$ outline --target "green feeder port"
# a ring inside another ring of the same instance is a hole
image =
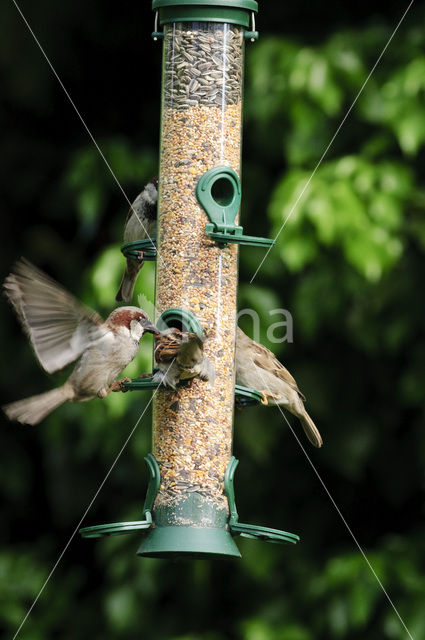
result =
[[[185,309],[176,308],[172,308],[163,312],[156,323],[156,326],[162,331],[168,328],[176,328],[184,332],[191,332],[196,334],[201,340],[204,336],[204,330],[201,324],[191,312]]]
[[[235,171],[230,167],[224,166],[217,166],[205,172],[198,181],[196,188],[196,195],[199,202],[207,214],[210,221],[205,227],[206,233],[221,246],[231,243],[268,248],[276,244],[273,239],[254,236],[244,235],[242,226],[236,225],[235,220],[241,204],[241,186],[239,178]],[[156,260],[157,254],[156,238],[140,240],[123,244],[121,250],[125,257],[138,259],[138,252],[142,251],[146,261]]]
[[[148,454],[144,459],[148,467],[150,476],[147,492],[143,509],[143,520],[139,521],[125,522],[118,522],[81,528],[78,532],[85,538],[96,538],[114,535],[120,535],[148,529],[152,526],[152,513],[154,501],[160,485],[160,471],[157,462],[152,454]]]
[[[235,501],[234,482],[234,475],[239,462],[233,455],[226,470],[224,483],[225,487],[225,491],[229,504],[230,517],[228,526],[233,536],[242,535],[240,536],[263,541],[284,544],[296,544],[300,539],[298,535],[283,531],[260,526],[240,523]]]
[[[235,171],[230,167],[222,166],[217,166],[205,172],[198,181],[196,188],[197,199],[207,214],[211,223],[207,223],[205,229],[209,236],[219,244],[224,246],[228,243],[262,247],[269,247],[274,245],[275,241],[267,238],[244,235],[242,227],[235,224],[235,220],[241,204],[241,186],[239,178]]]

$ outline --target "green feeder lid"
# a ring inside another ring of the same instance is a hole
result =
[[[149,238],[144,240],[129,242],[122,245],[121,250],[124,256],[128,258],[139,259],[139,252],[143,252],[143,261],[152,261],[156,260],[157,253],[156,242],[156,238]]]
[[[258,2],[255,0],[153,0],[152,5],[152,10],[157,10],[164,7],[201,6],[207,6],[211,8],[238,8],[258,13]]]
[[[152,11],[159,11],[159,20],[161,25],[174,22],[223,22],[240,25],[246,28],[250,26],[251,15],[258,12],[258,3],[254,0],[153,0],[152,5]]]

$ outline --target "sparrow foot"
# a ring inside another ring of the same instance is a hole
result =
[[[262,405],[268,405],[268,401],[267,396],[268,394],[265,392],[260,392],[262,397],[261,402]]]
[[[127,391],[124,386],[124,383],[129,382],[131,382],[131,378],[125,377],[124,378],[114,381],[107,392],[107,396],[110,392],[125,392]]]
[[[261,404],[266,405],[268,405],[268,398],[271,398],[275,400],[278,400],[278,396],[272,393],[265,391],[261,391],[258,393],[261,393],[262,397]]]
[[[142,267],[144,263],[144,252],[142,251],[137,251],[137,259],[140,263]]]

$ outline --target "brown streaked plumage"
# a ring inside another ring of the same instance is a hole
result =
[[[236,345],[236,383],[260,391],[263,396],[263,404],[270,404],[281,405],[298,418],[310,442],[317,447],[321,447],[323,443],[320,433],[304,407],[305,397],[299,389],[295,380],[289,372],[277,359],[271,351],[262,345],[257,343],[247,336],[242,330],[238,327]]]
[[[162,332],[159,336],[156,337],[154,351],[154,358],[157,363],[169,363],[177,356],[179,348],[183,338],[183,333],[176,328],[170,329],[172,330]],[[188,339],[196,334],[191,333],[186,333],[187,339]]]
[[[176,328],[171,328],[156,336],[154,355],[158,368],[153,377],[154,380],[174,389],[180,380],[186,380],[198,377],[204,381],[209,381],[213,384],[215,375],[213,366],[204,354],[203,347],[203,340],[193,333],[189,332],[183,332]]]

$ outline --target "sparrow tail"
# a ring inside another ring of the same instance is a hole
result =
[[[133,293],[137,277],[140,270],[143,265],[143,262],[138,262],[131,259],[127,259],[125,271],[121,282],[120,287],[116,296],[116,301],[119,302],[123,301],[126,302],[130,302],[133,296]]]
[[[306,411],[304,414],[298,416],[305,433],[311,444],[318,448],[322,446],[323,442],[322,438],[318,430],[313,421],[310,417]]]
[[[55,409],[65,402],[73,399],[74,393],[71,385],[66,383],[64,385],[50,391],[5,405],[2,408],[7,417],[22,424],[35,425]]]

